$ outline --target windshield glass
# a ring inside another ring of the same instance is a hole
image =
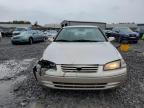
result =
[[[26,29],[24,28],[16,28],[15,31],[24,31]]]
[[[120,28],[120,32],[127,33],[132,33],[133,31],[129,28]]]
[[[55,40],[56,41],[68,42],[66,41],[70,42],[101,42],[106,41],[106,39],[102,33],[98,28],[92,27],[72,27],[70,28],[64,28],[59,34]]]
[[[21,36],[31,34],[31,32],[25,31],[24,31],[20,33]]]

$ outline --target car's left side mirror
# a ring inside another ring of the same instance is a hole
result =
[[[113,37],[109,37],[108,40],[110,42],[115,40],[115,38]]]

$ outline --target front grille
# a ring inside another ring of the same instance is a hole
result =
[[[13,37],[13,39],[19,39],[21,37]]]
[[[68,83],[58,82],[54,82],[52,83],[56,86],[54,87],[65,88],[106,88],[104,87],[108,84],[106,83]]]
[[[97,88],[101,89],[106,87],[104,86],[65,86],[59,85],[55,85],[55,87],[64,88],[72,88],[70,89],[75,88],[80,88],[78,89],[83,88],[87,89],[90,88],[95,88],[99,89]]]
[[[59,82],[53,82],[53,84],[60,85],[73,85],[77,86],[82,85],[89,85],[98,86],[103,85],[104,86],[108,84],[106,83],[71,83]]]
[[[77,73],[94,73],[98,71],[98,65],[61,65],[61,68],[63,72]]]
[[[130,34],[130,37],[136,37],[136,35],[134,34]]]

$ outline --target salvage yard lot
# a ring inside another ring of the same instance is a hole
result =
[[[83,91],[59,90],[43,89],[38,85],[33,76],[32,69],[37,60],[40,59],[44,50],[49,44],[48,42],[38,43],[31,45],[12,45],[9,38],[3,38],[2,42],[0,42],[0,87],[0,108],[18,108],[23,107],[25,108],[34,107],[35,105],[48,108],[104,108],[144,108],[144,42],[140,40],[138,44],[130,44],[130,48],[129,52],[121,54],[127,62],[128,70],[128,78],[126,83],[119,88],[115,90],[97,91]]]

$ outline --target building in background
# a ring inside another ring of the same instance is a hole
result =
[[[27,28],[33,26],[30,24],[8,24],[4,23],[6,24],[0,23],[0,27],[3,28]]]
[[[60,30],[61,26],[60,24],[46,24],[43,26],[49,30],[58,30],[56,31]]]
[[[6,37],[4,36],[8,37],[7,36],[10,37],[12,36],[12,32],[17,28],[25,28],[26,29],[32,26],[30,22],[26,21],[14,21],[10,22],[0,22],[0,32],[1,32],[3,37]]]
[[[61,22],[61,27],[69,26],[82,25],[96,26],[97,26],[104,30],[105,28],[106,30],[106,23],[102,22],[94,22],[80,21],[73,21],[65,20]]]

